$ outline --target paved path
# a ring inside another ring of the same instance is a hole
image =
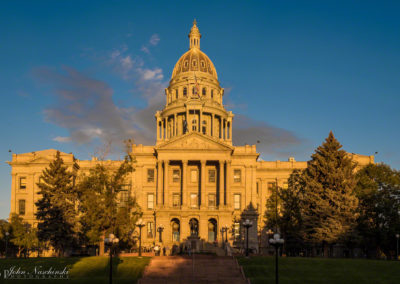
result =
[[[153,257],[150,263],[145,270],[142,279],[139,280],[138,284],[247,284],[246,280],[242,276],[240,268],[232,257],[227,257],[203,255],[195,255],[194,264],[194,275],[193,272],[193,262],[192,257],[184,256],[167,256]]]

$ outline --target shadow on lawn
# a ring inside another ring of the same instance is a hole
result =
[[[0,259],[0,270],[1,276],[0,283],[8,283],[12,284],[23,283],[73,283],[108,283],[109,271],[109,257],[73,257],[69,258],[41,258],[19,259],[15,258],[11,259]],[[151,258],[125,257],[115,257],[113,260],[113,277],[116,283],[134,283],[140,278],[145,267],[149,262]],[[14,266],[14,270],[18,269],[26,271],[31,274],[35,268],[42,270],[48,270],[51,268],[54,270],[62,270],[67,267],[69,274],[69,280],[29,279],[24,279],[18,280],[14,279],[4,280],[4,270],[8,270]]]

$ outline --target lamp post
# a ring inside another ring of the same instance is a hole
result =
[[[395,235],[397,240],[396,247],[396,260],[399,260],[399,242],[400,234],[397,234]]]
[[[112,261],[113,249],[113,245],[118,243],[119,241],[119,239],[115,237],[115,235],[114,234],[110,234],[108,238],[105,238],[105,243],[109,245],[109,257],[110,261],[109,266],[110,264],[109,277],[109,283],[112,284]]]
[[[225,242],[227,243],[228,242],[227,237],[228,229],[229,229],[228,225],[226,225],[224,226],[225,230]]]
[[[279,282],[278,267],[278,252],[279,246],[283,245],[284,241],[284,239],[280,238],[280,234],[279,233],[275,233],[277,234],[274,234],[273,238],[269,239],[269,243],[275,247],[275,253],[276,251],[275,258],[275,274],[276,284],[280,283]]]
[[[143,219],[139,219],[139,220],[136,224],[139,228],[139,256],[143,255],[142,254],[141,248],[142,232],[142,228],[145,226],[142,220]]]
[[[7,258],[8,244],[8,242],[9,232],[5,232],[5,239],[6,243],[5,250],[5,258]]]
[[[222,242],[224,242],[224,234],[226,230],[226,228],[225,227],[221,227],[221,231],[220,229],[222,237]]]
[[[162,225],[160,225],[157,230],[159,234],[159,242],[162,243],[162,233],[164,229],[164,226]]]
[[[248,257],[249,253],[249,248],[248,244],[249,238],[248,236],[249,228],[252,227],[253,224],[252,223],[249,219],[246,219],[243,223],[243,225],[246,229],[246,257]]]

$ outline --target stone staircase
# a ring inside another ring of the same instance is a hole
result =
[[[167,256],[153,257],[150,263],[145,269],[142,279],[139,280],[138,284],[246,284],[248,283],[244,276],[240,266],[239,266],[234,258],[208,255],[196,255],[194,257],[194,267],[193,264],[193,258],[188,256]]]

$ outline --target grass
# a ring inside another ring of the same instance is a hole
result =
[[[109,257],[72,257],[70,258],[38,258],[18,259],[14,258],[10,259],[0,259],[0,283],[10,283],[14,284],[21,283],[72,283],[76,284],[93,283],[108,283],[109,267]],[[119,258],[113,258],[113,275],[114,283],[136,283],[141,276],[145,267],[151,259],[147,257],[140,258],[136,257],[121,257]],[[41,267],[41,270],[47,270],[51,267],[55,270],[62,270],[67,267],[69,274],[69,280],[46,280],[18,280],[12,279],[8,280],[4,280],[4,270],[8,270],[13,266],[22,270],[30,272],[37,268]]]
[[[279,259],[279,279],[281,284],[289,283],[292,284],[301,284],[299,283],[316,284],[348,284],[346,283],[356,284],[360,283],[365,284],[400,284],[400,261],[367,260],[365,259],[334,259],[312,258],[291,258],[285,257]],[[254,257],[249,259],[243,258],[238,259],[239,264],[243,266],[246,277],[250,278],[252,284],[261,284],[275,283],[275,257]]]

